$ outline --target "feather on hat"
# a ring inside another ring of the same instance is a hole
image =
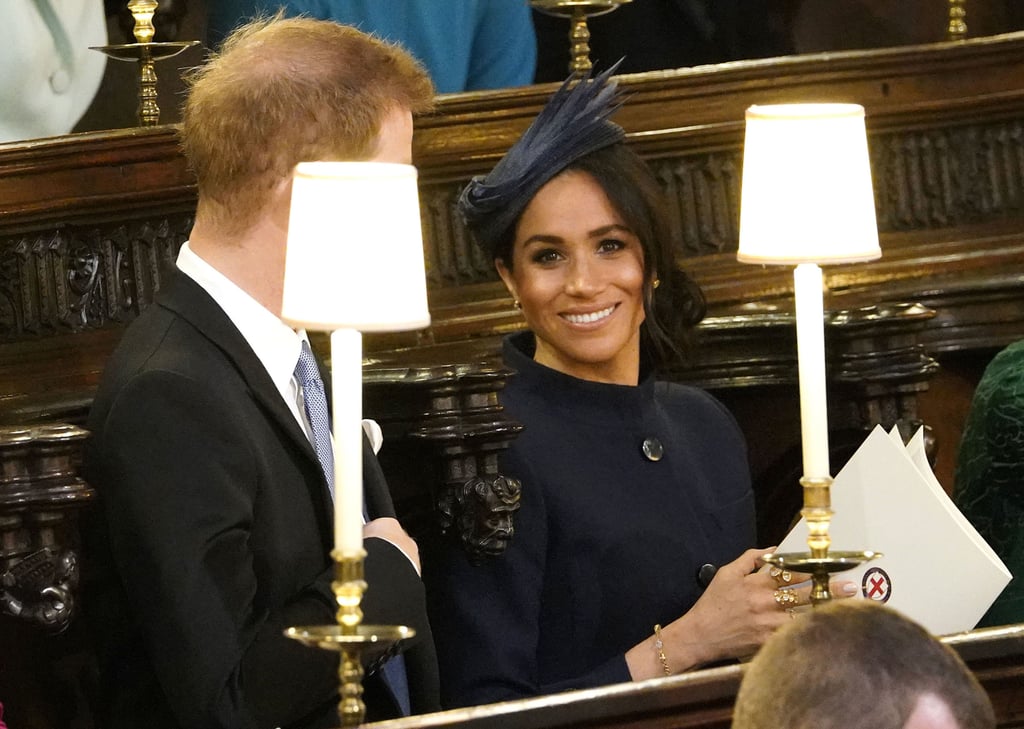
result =
[[[458,206],[465,222],[480,246],[493,257],[502,237],[515,222],[540,188],[576,160],[590,153],[624,140],[624,130],[608,118],[622,103],[616,81],[610,78],[621,61],[593,78],[574,73],[558,89],[528,128],[487,176],[475,176],[461,193]]]

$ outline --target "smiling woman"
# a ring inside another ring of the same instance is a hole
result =
[[[584,380],[631,385],[639,380],[640,326],[643,321],[644,254],[641,242],[619,215],[596,180],[587,173],[573,171],[559,175],[541,188],[521,216],[511,259],[496,262],[500,275],[521,308],[536,341],[535,362]]]
[[[503,361],[516,373],[499,398],[506,412],[524,427],[501,460],[501,472],[523,482],[514,538],[504,553],[483,565],[472,565],[463,552],[452,549],[424,565],[441,665],[443,699],[452,707],[669,675],[712,662],[749,655],[776,627],[791,619],[786,609],[808,600],[805,590],[785,590],[762,568],[754,543],[754,509],[744,440],[734,419],[719,402],[700,389],[656,380],[655,373],[684,359],[687,334],[704,315],[704,298],[696,284],[675,266],[661,192],[647,165],[623,143],[623,130],[607,119],[619,104],[610,71],[594,79],[571,79],[559,89],[530,127],[488,176],[472,180],[459,202],[471,232],[493,261],[531,330],[505,339]]]

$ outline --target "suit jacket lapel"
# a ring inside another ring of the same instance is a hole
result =
[[[249,388],[254,398],[287,435],[295,448],[299,450],[321,476],[311,497],[316,505],[322,535],[327,545],[331,543],[331,505],[329,492],[315,451],[254,351],[225,313],[206,291],[188,276],[175,271],[164,283],[156,297],[155,303],[175,312],[220,349],[233,364]]]

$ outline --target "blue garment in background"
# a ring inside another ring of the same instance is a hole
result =
[[[527,85],[533,82],[537,51],[530,9],[526,0],[217,0],[209,9],[208,42],[214,48],[229,31],[251,17],[262,14],[270,15],[283,6],[288,16],[304,15],[315,18],[335,20],[402,45],[426,66],[439,93],[479,90]]]

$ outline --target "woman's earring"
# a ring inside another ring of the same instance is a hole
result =
[[[654,278],[652,282],[652,286],[655,290],[656,289],[660,286],[661,283],[660,278]]]
[[[514,299],[513,304],[515,309],[520,309],[520,311],[522,307],[520,302],[518,299]]]

